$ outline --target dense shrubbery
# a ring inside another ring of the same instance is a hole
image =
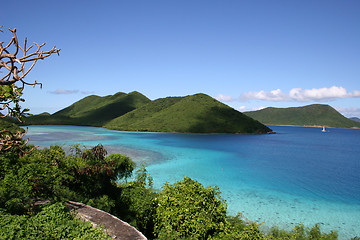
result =
[[[66,152],[60,146],[53,146],[40,150],[35,150],[21,158],[17,149],[0,155],[0,197],[1,219],[0,227],[1,237],[6,239],[17,238],[39,239],[33,229],[50,232],[45,239],[54,239],[59,238],[57,234],[64,234],[61,238],[69,237],[89,230],[89,225],[79,225],[78,219],[72,222],[73,216],[67,212],[61,204],[50,205],[39,212],[33,207],[36,200],[44,199],[56,202],[67,200],[82,202],[111,213],[128,222],[140,230],[150,239],[300,239],[337,239],[336,231],[326,234],[320,233],[319,224],[310,229],[306,228],[302,225],[298,225],[290,232],[274,228],[268,233],[263,233],[258,224],[242,219],[240,215],[233,217],[226,216],[226,203],[220,197],[220,190],[210,187],[206,188],[196,181],[186,177],[181,181],[171,184],[166,184],[160,192],[154,191],[151,178],[147,173],[145,167],[139,168],[132,181],[127,181],[136,166],[128,157],[118,154],[107,155],[106,151],[101,144],[91,149],[86,149],[76,145]],[[99,234],[94,230],[85,234],[93,234]],[[49,219],[46,223],[40,219]],[[53,217],[55,213],[59,219]],[[88,237],[98,239],[101,237]]]
[[[226,204],[220,197],[220,191],[211,187],[205,188],[199,183],[187,177],[185,177],[183,181],[171,185],[167,184],[163,187],[163,190],[156,199],[155,233],[162,239],[175,239],[184,238],[207,239],[212,236],[225,230],[226,222]]]
[[[90,149],[81,149],[78,145],[71,148],[69,155],[66,155],[64,150],[58,146],[52,146],[43,150],[35,150],[23,157],[19,157],[16,149],[0,156],[0,170],[1,174],[0,191],[0,207],[5,208],[12,213],[21,214],[27,212],[37,199],[45,199],[57,201],[62,200],[68,200],[79,201],[92,204],[106,211],[111,211],[115,203],[115,197],[118,190],[116,180],[130,176],[135,166],[135,164],[127,157],[123,155],[115,154],[106,157],[106,150],[100,145]]]
[[[100,145],[91,149],[87,149],[76,146],[72,147],[67,155],[60,146],[54,146],[40,150],[35,150],[22,157],[19,156],[19,149],[13,149],[1,155],[0,156],[0,208],[7,212],[9,219],[13,215],[14,220],[19,221],[20,228],[26,228],[29,226],[23,226],[26,221],[24,220],[35,214],[34,209],[34,203],[40,199],[45,199],[54,202],[69,200],[82,202],[103,210],[109,212],[114,212],[119,207],[116,203],[116,197],[121,194],[120,190],[117,186],[117,180],[123,178],[129,177],[134,169],[135,165],[129,158],[123,155],[115,154],[106,157],[106,150]],[[26,214],[23,218],[15,216]],[[26,148],[31,148],[31,146],[26,146]]]
[[[89,222],[85,223],[79,219],[74,218],[74,217],[65,206],[60,203],[56,203],[45,207],[41,211],[36,214],[31,216],[27,215],[12,215],[3,211],[0,211],[0,239],[32,239],[36,240],[63,239],[112,239],[99,228],[94,228]]]
[[[116,214],[121,218],[137,228],[149,238],[154,238],[153,232],[154,228],[155,205],[154,201],[158,194],[152,188],[152,179],[147,173],[146,168],[143,166],[137,170],[135,176],[135,180],[131,182],[124,182],[119,185],[121,189],[121,194],[117,198],[118,206],[116,210]]]

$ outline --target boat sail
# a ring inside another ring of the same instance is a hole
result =
[[[326,132],[325,126],[323,126],[322,132]]]

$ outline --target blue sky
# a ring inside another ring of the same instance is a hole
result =
[[[23,106],[30,107],[32,113],[55,112],[90,94],[102,96],[123,92],[139,91],[151,99],[173,96],[182,96],[203,92],[241,111],[252,110],[264,107],[284,107],[301,106],[316,103],[329,104],[348,117],[360,115],[360,0],[279,1],[263,0],[246,1],[234,0],[167,0],[69,1],[23,1],[17,1],[15,13],[13,1],[4,1],[0,11],[0,23],[6,31],[0,33],[1,41],[6,42],[11,38],[7,28],[17,28],[20,43],[27,37],[29,42],[47,43],[45,50],[55,45],[62,50],[59,57],[53,56],[39,63],[27,77],[28,82],[36,80],[43,83],[43,89],[28,87],[25,92],[26,101]]]

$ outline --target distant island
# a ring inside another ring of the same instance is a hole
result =
[[[360,128],[360,123],[345,117],[329,105],[317,104],[314,104],[301,107],[277,108],[270,107],[260,110],[256,111],[244,112],[244,114],[264,124],[271,125],[281,125],[304,126],[321,126],[337,128]]]
[[[125,93],[119,92],[118,94],[101,97],[93,95],[86,97],[71,105],[53,114],[44,113],[38,115],[30,116],[25,119],[25,125],[78,125],[104,127],[110,129],[125,131],[175,132],[184,133],[228,133],[251,134],[263,134],[270,133],[273,131],[263,124],[203,93],[182,97],[171,97],[163,98],[152,101],[145,96],[138,92]]]
[[[352,117],[348,119],[358,122],[360,122],[360,118],[356,117]]]

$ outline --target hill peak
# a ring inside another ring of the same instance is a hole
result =
[[[50,116],[46,115],[38,115],[27,118],[27,124],[59,124],[101,126],[116,130],[135,131],[172,132],[197,133],[266,133],[271,132],[271,129],[230,107],[203,93],[199,93],[182,97],[170,97],[162,98],[152,101],[142,94],[136,91],[127,94],[122,92],[102,97],[94,95],[84,98],[66,108],[59,111]]]
[[[355,122],[348,119],[342,115],[337,111],[329,105],[325,104],[313,104],[299,107],[277,108],[271,107],[256,111],[245,112],[245,114],[265,124],[272,125],[284,125],[307,126],[322,126],[343,128],[360,127],[360,125]]]
[[[101,126],[111,120],[135,109],[151,101],[147,97],[137,92],[132,92],[128,94],[121,92],[115,94],[102,97],[95,95],[90,95],[59,111],[50,116],[42,116],[38,115],[27,119],[27,124],[56,124],[79,125]]]
[[[163,132],[205,133],[266,133],[271,131],[269,128],[235,110],[205,94],[200,93],[198,94],[190,95],[183,97],[170,97],[157,99],[137,109],[111,121],[104,126],[108,128],[118,130],[142,131]]]

